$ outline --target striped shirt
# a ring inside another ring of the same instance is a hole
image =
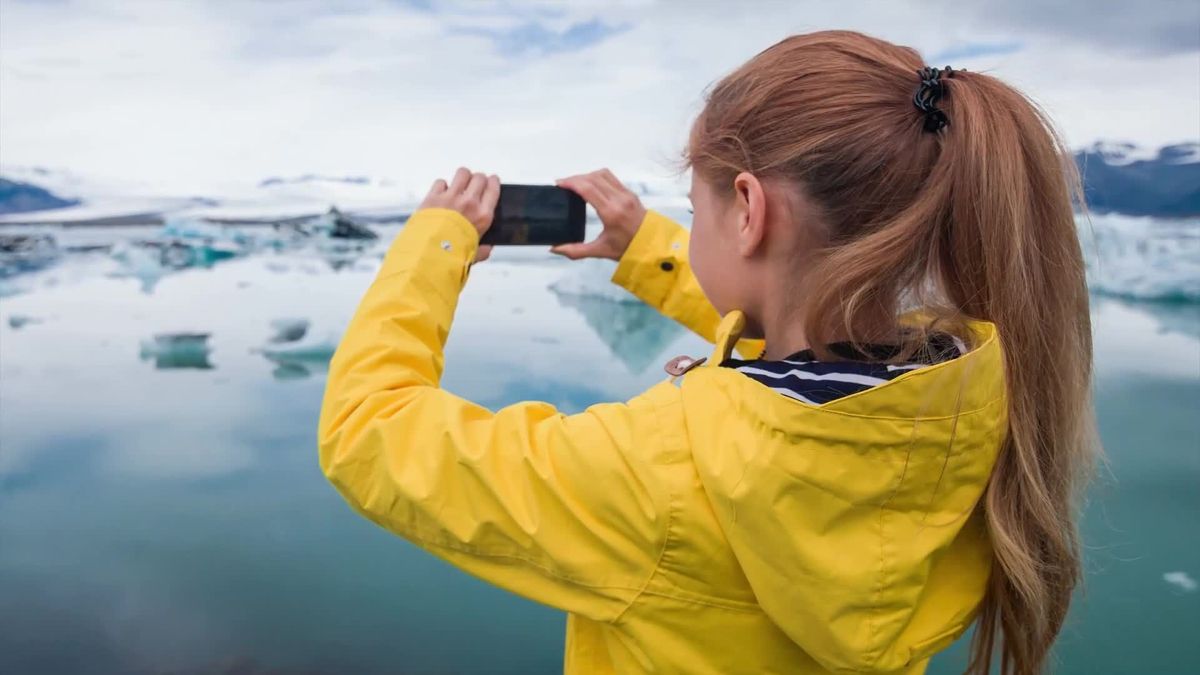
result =
[[[782,360],[749,360],[729,359],[720,365],[733,368],[783,395],[810,404],[819,405],[878,386],[911,371],[958,357],[967,352],[965,344],[957,337],[944,333],[931,334],[925,347],[917,352],[911,360],[900,364],[883,363],[900,352],[898,347],[891,345],[863,345],[861,350],[846,342],[831,343],[828,348],[841,360],[819,361],[811,349],[802,350]]]

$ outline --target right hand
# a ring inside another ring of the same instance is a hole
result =
[[[574,191],[596,210],[604,228],[595,240],[589,242],[564,244],[552,247],[550,251],[573,260],[585,258],[607,258],[618,261],[629,245],[646,215],[646,210],[636,195],[622,184],[607,168],[589,173],[575,176],[556,181],[557,186]]]

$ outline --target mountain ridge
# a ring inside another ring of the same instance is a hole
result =
[[[1123,141],[1099,141],[1074,151],[1073,156],[1083,182],[1085,201],[1090,212],[1177,219],[1200,217],[1200,142],[1182,142],[1151,149]],[[0,170],[0,215],[29,214],[90,204],[95,198],[77,189],[77,178],[72,176],[69,181],[56,181],[54,172],[36,166],[32,169]],[[271,176],[260,181],[253,190],[274,191],[287,188],[289,193],[275,193],[275,201],[287,196],[339,201],[339,197],[354,198],[345,191],[371,193],[371,202],[378,202],[394,189],[393,182],[360,175],[342,176],[309,173],[290,177]],[[247,202],[244,194],[233,200],[190,198],[191,203],[205,203],[214,207],[231,201]],[[658,195],[644,181],[630,181],[630,187],[643,196]],[[405,201],[398,193],[395,202]],[[106,189],[94,197],[106,196]]]

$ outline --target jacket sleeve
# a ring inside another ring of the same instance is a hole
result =
[[[364,297],[332,360],[318,429],[320,462],[323,472],[352,507],[367,518],[471,574],[530,599],[597,620],[614,620],[633,600],[653,572],[666,537],[667,495],[652,459],[635,448],[652,448],[656,438],[653,404],[641,396],[627,404],[597,405],[578,415],[565,416],[546,403],[524,402],[493,412],[439,389],[444,346],[454,311],[479,241],[473,226],[455,211],[425,208],[414,215],[391,246],[378,275]]]
[[[706,297],[690,267],[688,259],[689,232],[684,227],[656,211],[649,210],[629,246],[622,256],[611,280],[666,316],[677,321],[709,342],[713,342],[721,316]],[[758,358],[763,351],[764,344],[761,340],[745,339],[737,343],[738,352],[748,358]]]

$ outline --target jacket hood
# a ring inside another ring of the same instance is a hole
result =
[[[740,335],[745,317],[735,311],[723,319],[710,363],[686,373],[681,388],[690,441],[699,475],[720,524],[763,610],[782,631],[825,667],[833,671],[888,672],[902,670],[953,642],[973,619],[986,587],[992,553],[977,506],[1006,433],[1007,421],[1002,351],[994,324],[972,322],[968,353],[949,361],[912,371],[884,384],[816,407],[784,396],[734,370],[720,367]]]

